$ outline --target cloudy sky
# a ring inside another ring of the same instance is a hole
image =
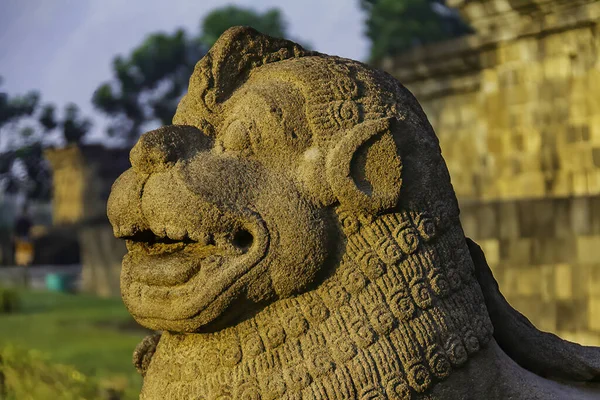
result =
[[[232,1],[214,0],[0,0],[0,75],[5,79],[0,90],[13,94],[21,94],[33,89],[40,90],[43,100],[53,102],[61,107],[71,101],[79,105],[85,113],[100,122],[98,115],[93,112],[90,100],[94,89],[101,83],[111,78],[110,62],[116,54],[128,54],[129,50],[140,43],[147,34],[158,31],[172,32],[178,27],[184,27],[189,33],[198,33],[201,18],[214,8],[230,4],[249,6],[261,11],[274,7],[281,9],[288,24],[290,36],[311,45],[314,50],[364,61],[368,52],[368,41],[363,37],[364,17],[356,0],[236,0]]]

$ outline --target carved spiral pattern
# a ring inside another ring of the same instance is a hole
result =
[[[394,231],[393,235],[396,241],[402,250],[406,254],[413,254],[417,250],[419,243],[419,238],[418,233],[411,225],[405,224],[404,226],[400,226]]]
[[[360,115],[359,110],[357,105],[354,101],[348,100],[343,101],[336,101],[331,103],[330,107],[330,116],[335,122],[339,128],[346,129],[350,129],[355,125],[360,122]]]
[[[451,335],[448,339],[445,345],[445,351],[448,356],[451,363],[456,366],[460,366],[466,362],[468,358],[468,353],[461,341],[456,335]]]
[[[340,220],[344,233],[348,236],[355,234],[359,231],[360,223],[358,219],[350,212],[346,210],[340,208],[338,212],[338,216]]]
[[[388,311],[386,307],[378,306],[371,312],[371,321],[374,328],[379,334],[384,335],[388,334],[393,328],[395,324],[395,320],[392,314]]]
[[[377,241],[375,247],[380,258],[387,264],[392,264],[401,259],[402,255],[402,251],[394,241],[393,242],[391,238],[385,237]]]
[[[372,328],[365,324],[364,324],[362,320],[358,320],[353,324],[352,329],[352,336],[357,344],[364,349],[374,343],[376,339],[376,335]]]
[[[313,297],[302,309],[305,314],[310,321],[311,322],[317,324],[324,321],[328,318],[329,314],[329,310],[323,303],[319,298]]]
[[[348,301],[350,297],[349,293],[342,287],[337,285],[330,285],[327,292],[328,293],[329,301],[334,304],[338,307],[345,305]]]
[[[381,261],[375,254],[371,252],[365,251],[362,255],[359,260],[360,264],[363,269],[364,273],[372,280],[376,279],[384,274],[386,269],[384,265]]]
[[[391,306],[392,310],[400,320],[408,320],[412,318],[416,311],[415,305],[413,301],[405,292],[401,291],[393,294],[390,299]]]
[[[331,348],[332,354],[336,359],[343,363],[348,361],[355,357],[357,353],[357,349],[353,342],[347,336],[342,336],[336,340]]]
[[[450,214],[448,207],[443,201],[437,201],[433,206],[433,214],[435,223],[438,228],[444,230],[448,228],[451,222],[451,218],[449,214]]]
[[[299,391],[305,387],[306,387],[312,382],[312,378],[310,374],[306,371],[300,367],[295,367],[284,371],[284,375],[288,381],[291,389],[295,391]]]
[[[438,296],[442,297],[446,297],[450,292],[450,285],[447,279],[443,275],[438,273],[433,276],[430,281],[431,282],[431,286],[433,290]]]
[[[388,382],[386,386],[386,392],[389,399],[394,400],[410,400],[412,397],[412,393],[410,388],[407,382],[403,378],[399,377],[392,377]]]
[[[381,389],[382,388],[380,388],[373,385],[372,386],[368,386],[362,389],[360,396],[360,400],[385,400],[386,398]]]
[[[338,77],[335,81],[337,91],[342,98],[355,98],[359,96],[359,90],[355,80],[350,77],[355,75],[351,70],[349,66],[343,63],[340,63],[329,66],[328,69],[330,71]]]
[[[432,372],[438,379],[443,379],[449,376],[451,372],[452,368],[450,362],[446,356],[437,345],[433,345],[428,348],[427,355],[427,359]]]
[[[261,392],[258,386],[254,383],[247,382],[239,386],[238,387],[235,393],[235,398],[242,400],[262,400]]]
[[[471,354],[475,353],[475,352],[479,351],[480,347],[479,341],[475,335],[472,330],[467,330],[464,335],[464,343],[468,353]]]
[[[229,366],[233,366],[237,364],[241,361],[242,357],[242,352],[240,346],[236,343],[230,342],[224,344],[222,349],[221,358],[223,365]]]
[[[260,354],[265,350],[263,342],[259,335],[251,335],[251,337],[244,338],[243,342],[243,352],[245,356],[246,354],[251,357],[254,357]]]
[[[328,279],[317,289],[285,301],[282,306],[261,320],[255,336],[235,331],[221,340],[215,360],[206,348],[198,358],[204,360],[198,371],[186,372],[185,381],[201,375],[213,375],[203,389],[211,393],[219,392],[226,398],[266,399],[293,398],[318,398],[322,392],[322,384],[335,385],[339,382],[346,386],[335,389],[337,398],[345,398],[357,392],[364,399],[417,399],[433,386],[434,382],[448,378],[453,368],[465,363],[469,356],[490,340],[492,330],[484,303],[477,304],[477,292],[464,297],[463,292],[472,288],[473,278],[460,273],[463,253],[457,255],[458,241],[443,239],[441,247],[434,242],[441,231],[433,222],[437,220],[424,214],[401,213],[394,217],[359,221],[357,217],[344,230],[356,230],[356,234],[348,239],[347,252],[332,279]],[[393,352],[404,351],[409,359],[398,360],[400,370],[386,377],[361,376],[351,383],[343,381],[350,363],[370,357],[372,362],[379,365],[379,358],[369,355],[387,348]],[[429,336],[428,329],[434,315],[430,309],[448,303],[440,300],[450,295],[457,296],[473,306],[475,313],[466,315],[464,311],[452,309],[442,317],[449,328],[438,336]],[[239,374],[257,377],[260,386],[232,374],[222,376],[214,369],[220,365],[219,371],[235,370]],[[412,344],[397,347],[395,343],[408,341]],[[283,375],[275,376],[274,371],[283,371]],[[408,328],[411,334],[400,333]],[[430,346],[422,346],[421,339]],[[442,337],[448,338],[443,342],[438,342]],[[417,335],[417,342],[410,335]]]
[[[416,363],[409,367],[407,374],[408,381],[411,387],[416,391],[420,393],[424,392],[431,386],[432,382],[432,378],[430,373],[426,366],[420,363]]]
[[[434,237],[436,233],[435,224],[433,220],[425,214],[421,213],[416,216],[416,217],[414,222],[418,231],[420,235],[425,241],[429,241]]]
[[[420,308],[425,309],[431,307],[433,303],[433,299],[432,294],[429,288],[424,281],[419,280],[411,284],[411,293],[413,298],[415,302]]]
[[[449,265],[447,269],[446,274],[448,281],[450,287],[452,291],[456,291],[460,289],[462,283],[460,275],[457,269],[457,268],[452,265]]]
[[[299,315],[294,315],[288,322],[288,331],[292,337],[297,337],[305,333],[308,329],[308,323],[305,318]]]
[[[350,293],[357,293],[361,291],[365,287],[367,282],[365,278],[360,271],[355,271],[350,269],[344,273],[342,277],[342,283],[347,289]]]
[[[344,93],[342,94],[355,98],[358,94],[358,87],[354,81],[349,79],[338,80],[338,87],[341,93]]]
[[[285,333],[282,327],[278,325],[272,325],[267,327],[265,336],[268,344],[271,348],[275,348],[281,345],[285,340]]]

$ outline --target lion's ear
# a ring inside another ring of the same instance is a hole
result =
[[[341,205],[351,209],[373,214],[393,207],[398,203],[402,181],[402,165],[398,147],[392,133],[393,124],[397,124],[401,122],[392,117],[378,120],[364,122],[356,126],[348,133],[344,137],[329,154],[326,165],[327,178],[330,186]]]

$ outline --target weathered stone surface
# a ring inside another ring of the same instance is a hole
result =
[[[414,97],[392,77],[358,62],[307,51],[294,43],[264,36],[250,28],[230,28],[197,65],[188,92],[180,104],[172,125],[145,134],[131,152],[132,167],[115,182],[107,210],[116,236],[126,240],[129,251],[123,262],[121,286],[124,302],[139,324],[164,332],[143,342],[136,351],[135,364],[145,375],[142,399],[189,398],[282,399],[444,399],[453,398],[500,399],[595,398],[599,389],[574,385],[600,379],[600,349],[580,347],[539,331],[505,302],[478,246],[466,240],[458,216],[457,202],[435,133]],[[509,256],[522,257],[519,243]]]

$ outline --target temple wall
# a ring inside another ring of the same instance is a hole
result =
[[[54,225],[60,225],[74,223],[81,221],[84,215],[85,178],[84,160],[77,146],[69,146],[62,149],[54,149],[46,150],[45,155],[51,166],[52,170],[53,193],[52,196],[52,217]]]
[[[510,302],[540,328],[583,343],[600,345],[600,63],[599,59],[600,37],[600,1],[580,0],[454,0],[448,2],[460,9],[478,33],[467,37],[419,49],[384,62],[380,66],[396,77],[412,91],[423,107],[437,133],[461,206],[461,216],[466,233],[482,246],[503,292]]]
[[[79,243],[82,268],[82,290],[101,296],[120,296],[119,279],[122,258],[126,252],[125,244],[114,236],[106,215],[106,202],[111,185],[119,174],[127,168],[127,152],[103,149],[97,146],[80,147],[71,145],[61,149],[48,150],[45,155],[51,164],[53,175],[53,225],[68,229]]]

